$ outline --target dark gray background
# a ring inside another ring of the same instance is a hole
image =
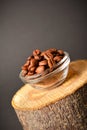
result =
[[[83,59],[87,59],[87,29],[86,31],[87,25],[87,19],[86,15],[87,11],[87,5],[86,0],[79,1],[75,0],[64,1],[60,0],[43,0],[37,1],[39,0],[17,1],[13,0],[9,1],[9,0],[5,1],[4,0],[0,1],[0,130],[22,130],[22,128],[11,105],[11,100],[16,91],[20,88],[23,84],[19,78],[20,67],[23,65],[27,57],[31,54],[33,50],[37,48],[43,50],[48,49],[53,47],[55,48],[62,49],[66,51],[70,54],[71,60]]]

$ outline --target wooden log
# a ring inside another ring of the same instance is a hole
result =
[[[16,112],[18,118],[23,127],[24,130],[87,130],[87,60],[79,60],[70,63],[69,73],[65,82],[58,87],[57,87],[54,89],[43,91],[32,88],[29,84],[27,84],[20,88],[13,97],[12,100],[12,105],[14,109]]]

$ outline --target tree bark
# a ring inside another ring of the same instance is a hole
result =
[[[66,80],[63,84],[56,88],[51,90],[45,91],[44,92],[42,91],[35,90],[35,89],[28,85],[23,86],[14,96],[12,100],[12,105],[14,109],[16,112],[18,118],[23,127],[24,130],[86,130],[87,128],[87,60],[80,60],[78,61],[77,61],[70,63],[70,67],[68,76]]]

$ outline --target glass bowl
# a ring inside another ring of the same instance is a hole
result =
[[[23,83],[28,84],[29,84],[33,87],[39,89],[48,89],[52,88],[57,87],[64,82],[67,76],[69,67],[70,59],[69,54],[66,52],[64,52],[64,56],[63,59],[54,66],[53,71],[49,72],[50,70],[51,69],[46,69],[43,73],[39,74],[35,74],[32,76],[22,76],[22,70],[19,75],[19,76]]]

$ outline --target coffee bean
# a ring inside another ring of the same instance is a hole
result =
[[[34,73],[29,71],[27,74],[28,76],[32,76]]]
[[[33,55],[35,56],[36,55],[40,55],[41,51],[38,49],[37,49],[33,51]]]
[[[48,59],[48,65],[51,70],[54,65],[54,61],[52,59]]]
[[[35,72],[38,74],[44,72],[45,68],[45,66],[41,65],[37,67]]]
[[[57,51],[57,49],[53,48],[49,48],[51,49],[47,50],[47,52],[54,53],[58,52]]]
[[[64,55],[64,54],[63,50],[58,50],[58,52],[60,55]]]
[[[61,59],[61,57],[59,56],[55,56],[54,59],[54,61],[59,62]]]
[[[30,61],[30,66],[32,67],[33,66],[37,66],[38,61],[36,59],[32,58]]]
[[[36,68],[35,65],[33,68],[32,66],[29,70],[30,72],[34,72]]]
[[[25,66],[20,67],[23,69],[21,70],[27,70],[27,67]]]
[[[29,66],[30,62],[28,59],[27,62],[23,65],[25,66]]]
[[[30,59],[34,58],[33,54],[32,56],[30,56],[26,59],[28,60],[32,60]]]
[[[44,58],[48,61],[48,65],[50,69],[51,68],[54,66],[55,62],[53,59],[53,55],[47,52],[45,53],[44,54]]]
[[[41,60],[43,58],[39,55],[35,55],[34,58],[37,60]]]
[[[49,60],[49,57],[47,53],[45,53],[47,52],[43,53],[44,58],[47,60]]]
[[[39,62],[39,65],[47,65],[48,64],[47,60],[43,60]]]
[[[22,67],[22,71],[24,71],[24,76],[26,75],[30,76],[36,74],[34,73],[38,74],[44,72],[44,74],[46,74],[51,72],[55,69],[56,69],[57,66],[56,66],[59,61],[62,61],[60,60],[64,57],[64,53],[63,50],[58,50],[54,48],[51,48],[47,50],[42,52],[38,49],[34,50],[32,55],[28,57],[26,62]]]

